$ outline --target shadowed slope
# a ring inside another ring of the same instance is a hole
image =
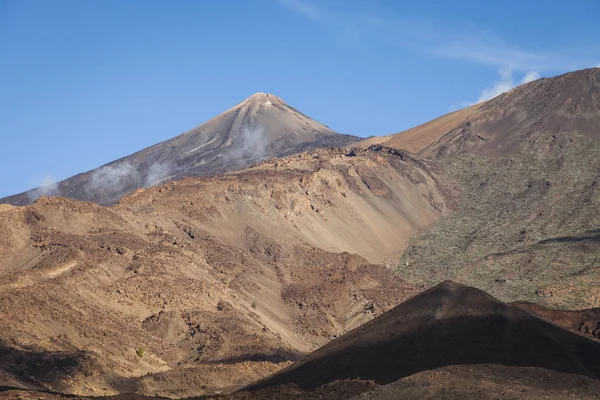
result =
[[[250,387],[252,389],[285,384],[295,384],[304,389],[313,389],[334,380],[354,379],[373,380],[379,384],[386,384],[412,374],[449,365],[494,363],[510,366],[538,367],[563,372],[580,374],[600,379],[600,366],[596,361],[600,355],[600,344],[568,331],[519,309],[500,302],[483,292],[448,281],[418,295],[379,317],[329,343],[276,375]]]
[[[530,367],[511,367],[491,364],[480,364],[478,365],[456,365],[418,373],[359,395],[353,400],[436,400],[440,399],[451,400],[477,399],[482,400],[503,400],[507,399],[522,400],[555,399],[559,400],[574,399],[597,399],[600,392],[600,381],[577,375],[557,372],[545,369]]]
[[[596,308],[580,310],[562,310],[550,309],[534,303],[522,302],[516,302],[511,304],[525,310],[553,323],[596,340],[600,340],[600,308]]]

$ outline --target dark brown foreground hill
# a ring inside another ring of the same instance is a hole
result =
[[[597,399],[600,395],[600,365],[596,362],[600,354],[600,343],[562,328],[512,305],[505,304],[479,290],[451,282],[445,282],[412,298],[393,309],[322,347],[305,358],[273,376],[232,394],[206,396],[202,399],[241,400],[340,400],[445,399],[453,400],[466,399]],[[63,399],[67,397],[56,393],[12,390],[0,393],[0,400],[42,399]],[[133,400],[146,398],[133,395],[105,397],[112,400]],[[552,310],[537,308],[537,312],[556,317]]]
[[[505,304],[479,290],[448,281],[422,293],[403,303],[392,310],[327,344],[300,361],[269,378],[251,386],[247,390],[293,384],[304,390],[313,390],[328,383],[345,380],[371,380],[380,385],[388,384],[413,374],[453,365],[496,364],[512,367],[529,367],[585,376],[595,379],[600,378],[600,343],[571,332],[513,306]]]

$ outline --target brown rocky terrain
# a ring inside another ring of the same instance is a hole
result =
[[[416,296],[360,327],[334,340],[300,361],[269,378],[228,396],[207,398],[244,399],[440,399],[474,399],[538,399],[597,398],[600,392],[599,367],[595,360],[600,350],[600,343],[571,332],[512,305],[502,303],[481,291],[451,282],[445,282]]]
[[[477,116],[480,105],[478,104],[443,116],[400,133],[387,136],[377,136],[368,138],[357,143],[355,145],[361,147],[368,147],[374,145],[382,145],[398,149],[403,149],[411,152],[415,154],[437,141],[440,137]]]
[[[445,282],[408,300],[384,314],[330,342],[303,359],[269,378],[229,395],[209,395],[201,398],[214,400],[287,399],[303,400],[382,399],[471,399],[538,399],[598,398],[600,394],[600,367],[596,361],[600,353],[600,343],[562,328],[545,318],[538,317],[522,308],[532,308],[549,318],[564,315],[529,304],[510,305],[500,302],[482,291],[451,282]],[[57,393],[17,390],[13,389],[0,393],[2,399],[59,399],[65,397]],[[134,395],[117,395],[106,399],[143,399]]]
[[[550,309],[534,303],[522,302],[516,302],[511,304],[516,306],[560,326],[575,332],[579,333],[596,340],[600,340],[600,308],[577,310],[560,310]]]
[[[461,154],[498,155],[523,151],[528,152],[533,151],[541,136],[550,134],[559,135],[569,132],[577,132],[591,138],[599,139],[598,111],[600,107],[600,68],[593,68],[567,73],[556,77],[540,79],[520,86],[485,102],[445,115],[434,120],[394,135],[369,138],[355,145],[366,147],[376,144],[402,149],[434,159],[449,159]]]
[[[434,159],[444,168],[447,175],[459,187],[463,197],[457,212],[441,221],[430,230],[413,239],[397,268],[400,275],[414,284],[431,286],[447,278],[480,288],[505,301],[527,301],[553,308],[578,309],[599,307],[598,274],[600,263],[600,173],[600,68],[594,68],[536,81],[518,87],[492,100],[432,122],[419,128],[430,140],[439,135],[437,139],[422,148],[414,148],[422,157]],[[412,138],[408,132],[397,134],[394,145],[410,147]],[[439,123],[451,121],[455,126]]]
[[[0,211],[0,340],[0,385],[88,395],[129,392],[180,397],[231,390],[275,372],[337,336],[368,321],[419,290],[379,263],[399,257],[410,235],[425,228],[450,211],[455,192],[441,183],[435,164],[423,162],[404,152],[379,147],[366,150],[321,150],[265,161],[252,168],[212,178],[188,178],[130,194],[112,208],[60,197],[42,197],[28,207],[1,206]]]
[[[324,125],[311,119],[287,104],[280,98],[271,94],[257,93],[230,109],[201,125],[178,136],[92,170],[72,177],[53,185],[33,189],[29,191],[0,199],[0,203],[26,206],[42,195],[47,196],[63,196],[108,205],[113,204],[126,194],[140,187],[149,187],[186,176],[206,176],[247,167],[267,158],[302,152],[321,147],[343,147],[360,139],[355,137],[336,133]]]
[[[133,155],[129,163],[144,171],[174,159],[196,175],[233,170],[271,156],[303,150],[307,152],[263,161],[249,168],[210,178],[188,177],[153,188],[135,190],[110,207],[61,197],[43,197],[27,207],[0,206],[0,385],[5,387],[4,397],[56,396],[50,391],[98,396],[130,392],[154,396],[220,398],[252,382],[258,382],[227,397],[237,399],[453,398],[595,398],[599,385],[600,222],[600,69],[589,69],[529,83],[489,101],[456,112],[397,135],[363,141],[360,148],[311,149],[352,140],[306,118],[272,95],[256,95],[196,130]],[[141,179],[89,199],[99,203],[114,203],[120,195],[143,185]],[[92,176],[83,174],[59,188],[77,192],[88,185]],[[158,179],[161,183],[181,176],[175,174]],[[427,288],[431,288],[406,302],[397,304]]]
[[[600,343],[569,331],[516,307],[502,303],[482,291],[448,281],[421,293],[384,314],[332,341],[298,362],[269,378],[251,386],[248,390],[293,383],[304,390],[312,390],[332,382],[351,379],[371,380],[380,385],[388,384],[417,373],[453,365],[486,364],[497,364],[515,367],[532,367],[585,376],[595,379],[600,379],[600,366],[596,361],[600,354]]]

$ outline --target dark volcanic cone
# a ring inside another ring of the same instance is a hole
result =
[[[372,380],[379,384],[386,384],[419,372],[452,365],[477,364],[500,364],[508,366],[535,367],[562,372],[585,375],[596,379],[600,377],[600,343],[585,338],[532,315],[516,307],[500,302],[482,291],[447,281],[406,301],[390,311],[331,342],[279,373],[255,385],[251,389],[288,384],[295,384],[304,389],[313,389],[330,382],[347,379]]]

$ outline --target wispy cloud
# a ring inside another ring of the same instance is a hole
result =
[[[499,70],[500,79],[491,86],[482,90],[478,99],[475,103],[478,103],[489,100],[497,96],[510,90],[515,87],[515,85],[512,76],[512,72],[510,68],[506,67]]]
[[[557,50],[550,52],[544,52],[522,49],[514,45],[507,44],[490,34],[472,38],[466,37],[459,39],[461,43],[437,43],[432,50],[433,54],[446,58],[455,59],[477,64],[495,67],[507,67],[519,71],[528,71],[532,70],[545,71],[573,70],[588,67],[592,63],[583,56],[574,54],[570,51]]]
[[[504,67],[499,70],[499,79],[491,85],[482,90],[477,101],[473,102],[464,103],[463,106],[468,106],[492,99],[512,89],[517,86],[515,83],[512,70],[508,67]],[[518,85],[529,83],[540,78],[540,74],[535,71],[530,71],[524,74],[523,78],[519,81]]]
[[[327,22],[327,18],[325,13],[315,4],[310,3],[302,0],[276,0],[281,4],[289,9],[302,15],[316,22]]]
[[[288,9],[316,22],[328,25],[337,35],[339,26],[350,27],[349,32],[354,35],[358,32],[364,37],[389,43],[390,45],[413,49],[439,57],[483,65],[495,68],[509,68],[513,71],[525,72],[530,71],[561,71],[585,68],[595,64],[589,55],[600,53],[600,47],[581,49],[571,47],[566,49],[556,49],[549,51],[540,51],[522,48],[514,44],[508,43],[501,38],[486,30],[459,30],[447,28],[439,21],[431,21],[414,18],[399,17],[388,12],[374,8],[376,3],[364,3],[372,6],[367,13],[355,13],[339,9],[328,9],[320,2],[313,0],[274,0]]]
[[[513,73],[525,74],[517,84],[524,84],[540,78],[540,72],[554,73],[587,68],[595,64],[597,59],[590,56],[600,54],[600,46],[596,45],[581,47],[574,46],[543,51],[528,49],[509,43],[488,30],[466,29],[456,29],[452,27],[444,27],[443,22],[397,16],[382,9],[370,8],[366,12],[352,13],[345,9],[327,9],[322,2],[314,0],[275,0],[280,4],[292,11],[317,23],[323,24],[330,28],[335,36],[345,32],[350,40],[374,40],[398,48],[409,49],[441,58],[450,59],[495,69],[499,71],[499,79],[481,91],[477,101],[461,104],[465,106],[491,99],[515,87]],[[363,2],[363,6],[377,7],[377,2]]]
[[[527,72],[523,78],[520,83],[523,84],[525,84],[531,82],[535,80],[540,79],[540,75],[538,72],[534,71],[529,71],[531,72]]]

